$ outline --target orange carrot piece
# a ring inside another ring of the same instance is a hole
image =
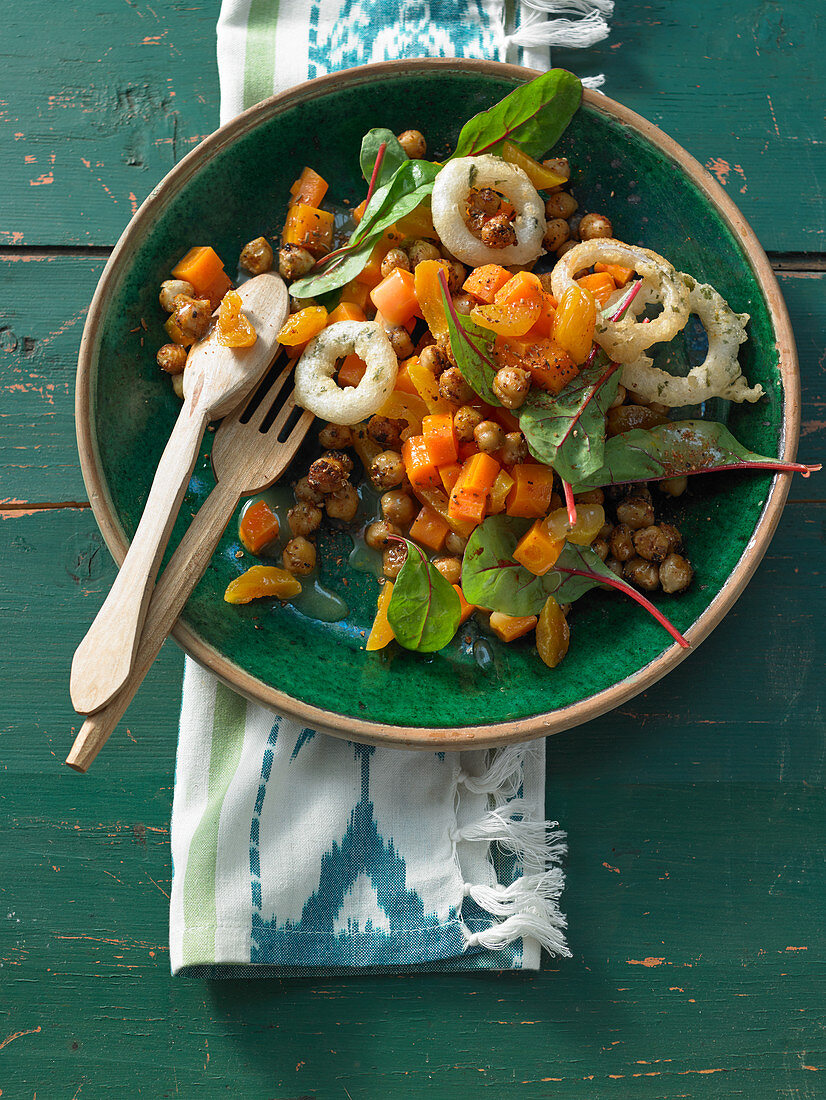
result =
[[[596,272],[606,272],[610,274],[619,288],[624,287],[630,280],[634,273],[634,270],[620,265],[608,264],[598,262],[594,266]]]
[[[308,205],[294,205],[289,208],[282,235],[282,243],[296,245],[304,248],[316,257],[321,257],[331,250],[334,221],[334,214]]]
[[[453,462],[439,467],[439,474],[446,492],[450,493],[459,477],[461,472],[462,467],[459,462]]]
[[[469,604],[466,600],[460,585],[454,583],[453,587],[459,597],[461,610],[459,625],[463,625],[477,609],[476,605]]]
[[[554,539],[549,533],[543,519],[537,518],[531,527],[522,537],[513,553],[514,559],[535,575],[542,576],[550,570],[559,557],[565,545],[565,539]]]
[[[523,463],[514,467],[511,471],[515,483],[508,496],[507,507],[507,514],[511,516],[530,518],[544,517],[549,509],[553,487],[553,471],[550,467],[539,464]]]
[[[420,312],[414,288],[414,274],[401,268],[396,268],[372,289],[370,297],[376,308],[391,325],[404,325]]]
[[[409,538],[436,553],[440,551],[450,530],[448,523],[431,508],[425,504],[409,529]]]
[[[366,363],[358,356],[354,353],[350,353],[345,358],[342,363],[337,375],[337,383],[341,388],[348,387],[357,386],[362,379],[366,371]]]
[[[459,444],[458,451],[458,455],[459,461],[463,464],[470,458],[479,453],[479,448],[474,439],[468,441],[464,441]]]
[[[365,313],[362,308],[353,302],[342,301],[328,316],[327,323],[329,325],[342,321],[366,321]]]
[[[233,286],[225,272],[223,264],[216,252],[210,246],[196,246],[189,250],[172,271],[173,278],[187,281],[193,286],[196,298],[208,297],[215,309],[227,290]]]
[[[450,412],[441,414],[432,414],[423,418],[423,433],[432,462],[437,467],[456,462],[458,455],[458,441],[453,423],[453,416]]]
[[[552,340],[547,340],[525,361],[524,365],[531,375],[533,384],[553,394],[557,394],[574,378],[578,375],[580,368],[573,363],[569,355]]]
[[[480,452],[471,456],[463,465],[462,470],[450,494],[449,515],[455,519],[479,523],[484,516],[490,490],[500,469],[500,465],[491,455]]]
[[[327,182],[311,168],[304,167],[302,173],[292,185],[290,189],[291,198],[290,205],[305,205],[318,208],[323,200],[328,188]]]
[[[412,486],[419,488],[441,488],[441,481],[437,470],[430,457],[424,435],[412,436],[403,442],[401,453],[406,472]]]
[[[257,554],[262,548],[279,536],[279,520],[264,500],[259,500],[249,506],[244,512],[239,527],[239,533],[242,544],[250,551]]]
[[[400,245],[404,238],[394,225],[388,228],[375,246],[367,263],[360,273],[356,276],[355,280],[371,289],[379,284],[382,280],[381,271],[381,264],[384,258],[391,249]]]
[[[553,328],[556,311],[556,301],[548,292],[543,292],[543,298],[538,318],[526,335],[528,339],[537,339],[550,338],[553,334]]]
[[[509,643],[523,636],[536,628],[538,620],[537,616],[517,617],[509,616],[499,612],[493,612],[490,617],[490,628],[504,642]]]
[[[493,302],[496,294],[507,282],[513,278],[512,273],[499,264],[491,263],[475,268],[468,276],[463,284],[463,289],[483,303],[488,304]]]
[[[490,418],[496,421],[503,429],[507,433],[518,431],[520,430],[519,422],[516,416],[509,410],[503,407],[495,407],[491,409]]]
[[[615,293],[617,286],[609,272],[595,272],[594,274],[586,275],[576,280],[577,284],[590,292],[600,307],[604,307],[611,295]]]

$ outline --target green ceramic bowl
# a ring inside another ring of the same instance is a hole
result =
[[[487,61],[417,60],[364,67],[309,82],[253,108],[208,138],[167,176],[133,218],[110,259],[90,309],[80,356],[77,402],[80,454],[92,505],[113,555],[120,562],[141,514],[154,470],[180,406],[153,358],[164,337],[156,290],[176,260],[193,244],[212,244],[230,265],[248,239],[280,232],[289,184],[305,162],[331,180],[331,197],[357,203],[364,193],[357,158],[361,137],[372,126],[422,129],[434,155],[452,148],[462,121],[498,100],[532,73]],[[675,666],[685,655],[641,609],[614,595],[592,593],[574,607],[571,650],[557,671],[543,667],[532,644],[489,644],[481,662],[474,629],[434,656],[420,656],[396,648],[369,655],[363,645],[376,606],[377,580],[348,568],[349,535],[330,535],[320,539],[322,582],[348,603],[346,619],[326,625],[288,608],[223,603],[223,590],[251,561],[238,559],[236,516],[174,633],[183,648],[241,693],[341,736],[408,747],[457,748],[529,739],[581,723],[631,698]],[[582,208],[609,213],[617,237],[651,247],[700,280],[712,282],[736,310],[750,313],[749,340],[740,354],[748,378],[762,383],[769,397],[757,406],[731,407],[729,423],[737,438],[754,451],[794,458],[800,420],[796,356],[785,307],[764,253],[736,208],[700,165],[658,129],[610,99],[589,92],[557,149],[573,163],[575,192]],[[695,478],[672,510],[696,569],[696,581],[684,596],[656,601],[696,647],[735,601],[765,550],[786,498],[788,477],[732,473]],[[212,486],[208,436],[172,540],[173,547]]]

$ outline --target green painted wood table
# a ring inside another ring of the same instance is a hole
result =
[[[512,1097],[826,1097],[824,922],[826,879],[823,581],[826,481],[798,482],[769,553],[735,609],[689,662],[620,711],[548,741],[548,808],[570,831],[566,908],[574,957],[532,975],[488,974],[210,983],[170,979],[168,967],[169,819],[182,656],[169,642],[119,732],[86,778],[61,766],[75,727],[67,689],[70,654],[106,593],[114,571],[86,501],[76,455],[72,406],[75,360],[86,307],[109,250],[138,203],[173,164],[216,125],[218,92],[213,43],[218,0],[154,6],[143,0],[93,0],[56,6],[41,0],[10,0],[5,4],[0,109],[0,378],[2,692],[0,796],[3,836],[0,876],[0,1095],[5,1099],[239,1096],[257,1098]],[[792,315],[800,352],[804,396],[802,452],[812,461],[826,452],[824,199],[826,78],[821,65],[826,19],[821,0],[734,0],[716,8],[687,0],[623,0],[609,40],[585,54],[556,54],[556,63],[607,75],[609,93],[659,124],[703,162],[737,201],[771,255]]]

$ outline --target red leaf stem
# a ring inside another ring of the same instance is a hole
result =
[[[573,491],[571,484],[562,479],[562,483],[570,526],[574,527],[577,521],[577,514]]]
[[[640,291],[642,284],[642,280],[637,281],[625,301],[621,305],[617,312],[608,319],[612,322],[620,320],[629,307],[631,303]]]
[[[590,579],[615,588],[629,596],[653,616],[675,640],[682,648],[687,649],[692,647],[687,640],[652,603],[629,585],[617,578],[612,579],[593,572],[556,566],[558,572]]]

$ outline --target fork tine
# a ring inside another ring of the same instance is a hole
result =
[[[291,374],[294,364],[289,361],[285,367],[261,397],[257,406],[253,411],[247,422],[248,426],[252,429],[256,428],[260,429],[263,422],[273,407]]]

